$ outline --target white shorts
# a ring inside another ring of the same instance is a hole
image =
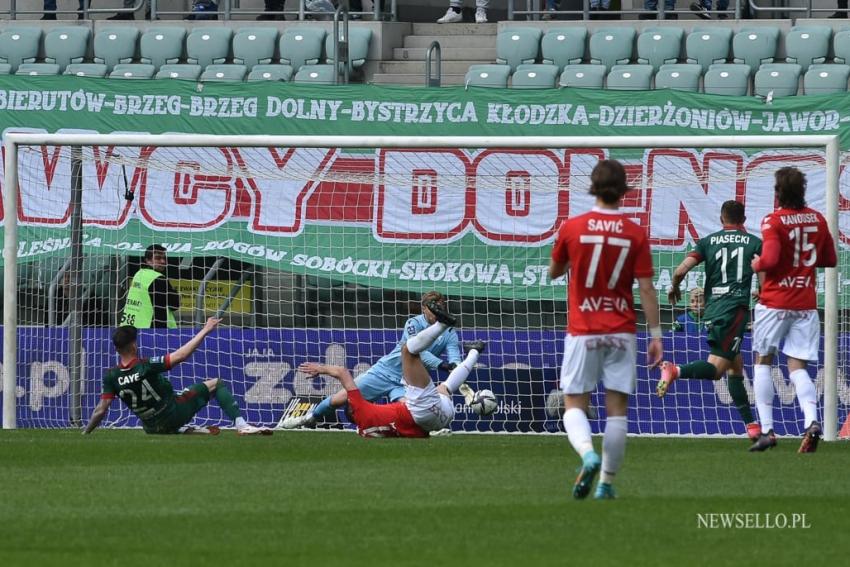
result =
[[[756,304],[753,325],[753,351],[761,355],[775,354],[783,340],[782,352],[786,355],[800,360],[811,361],[817,361],[819,353],[820,327],[819,315],[817,310],[786,310],[767,307],[761,304]]]
[[[636,336],[630,333],[616,333],[601,335],[567,335],[565,339],[565,348],[561,372],[560,389],[566,394],[580,394],[594,391],[601,377],[602,382],[606,389],[631,394],[634,390],[636,378]]]
[[[448,427],[454,417],[455,409],[452,400],[447,396],[438,392],[434,384],[430,383],[427,387],[423,388],[407,385],[404,402],[417,425],[426,431],[435,431]]]

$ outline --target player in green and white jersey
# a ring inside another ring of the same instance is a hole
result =
[[[213,394],[224,413],[233,421],[239,435],[272,434],[270,429],[251,426],[244,419],[229,389],[218,379],[211,379],[194,385],[177,395],[168,379],[162,374],[184,361],[200,346],[206,336],[216,328],[221,319],[209,318],[203,328],[188,342],[172,353],[165,356],[146,359],[138,359],[137,330],[134,326],[120,326],[113,335],[113,342],[120,359],[118,366],[111,368],[104,373],[101,400],[92,415],[83,434],[89,434],[101,423],[115,397],[119,397],[141,421],[145,432],[151,434],[170,434],[184,432],[202,432],[218,434],[218,427],[181,429],[205,406]]]
[[[752,438],[759,438],[760,427],[753,417],[743,379],[743,365],[740,353],[742,341],[750,319],[750,306],[753,272],[750,265],[753,258],[761,253],[761,240],[745,230],[744,205],[734,200],[723,202],[720,218],[723,228],[699,240],[696,247],[675,270],[668,296],[674,306],[681,298],[680,284],[687,273],[700,263],[705,263],[705,293],[706,305],[703,322],[707,331],[710,354],[707,361],[698,361],[679,366],[667,361],[662,362],[662,376],[656,388],[657,397],[663,397],[677,378],[688,378],[718,380],[726,373],[730,395],[747,427],[747,433]]]

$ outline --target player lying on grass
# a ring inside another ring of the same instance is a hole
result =
[[[234,422],[238,435],[271,434],[271,430],[252,426],[245,422],[229,389],[218,379],[210,379],[192,386],[176,397],[171,382],[162,375],[187,359],[200,345],[208,334],[214,330],[221,320],[216,318],[209,318],[203,328],[191,339],[177,350],[163,357],[138,359],[137,328],[130,326],[121,326],[115,332],[112,339],[120,360],[119,365],[110,369],[104,375],[101,399],[83,433],[88,435],[102,422],[115,396],[119,397],[141,421],[145,432],[151,434],[177,434],[208,402],[213,393],[223,412]],[[218,427],[200,428],[207,433],[218,434]],[[191,428],[185,432],[200,432],[195,428]]]
[[[433,313],[428,309],[427,304],[433,301],[445,308],[446,299],[440,292],[430,291],[422,295],[421,304],[421,314],[408,320],[405,324],[401,338],[393,351],[379,359],[377,363],[354,380],[363,398],[369,401],[375,401],[387,397],[390,402],[398,401],[404,396],[405,388],[402,376],[402,347],[408,339],[434,323],[436,319]],[[428,369],[450,371],[454,369],[461,360],[461,353],[457,333],[450,327],[438,337],[427,350],[419,354],[422,362]],[[343,389],[320,402],[309,414],[284,419],[279,426],[285,429],[314,425],[319,419],[330,415],[347,402],[347,391]],[[447,355],[448,361],[443,361],[440,357],[444,351]]]
[[[672,383],[679,378],[691,379],[718,380],[726,373],[729,392],[752,440],[756,440],[761,433],[761,427],[753,417],[744,383],[742,357],[740,353],[743,337],[750,318],[750,302],[753,272],[750,266],[752,259],[761,253],[761,239],[746,232],[744,225],[746,220],[744,205],[734,200],[723,202],[720,214],[722,229],[699,239],[695,249],[681,263],[674,272],[668,298],[673,306],[681,300],[680,285],[686,274],[701,263],[705,262],[705,288],[706,306],[703,321],[708,333],[707,341],[711,351],[706,361],[697,361],[679,366],[665,360],[661,366],[661,378],[656,387],[657,397],[664,397]]]
[[[798,452],[815,452],[822,432],[817,416],[817,392],[807,371],[807,361],[817,361],[819,353],[820,327],[816,293],[817,267],[834,267],[837,262],[835,244],[824,217],[818,212],[806,206],[806,177],[794,167],[784,167],[775,172],[775,195],[779,208],[764,218],[761,227],[764,242],[762,254],[751,262],[754,272],[764,272],[763,285],[755,311],[753,330],[753,349],[758,355],[754,371],[754,391],[763,433],[751,447],[750,451],[763,451],[776,445],[773,429],[773,400],[775,395],[771,371],[774,355],[782,342],[782,351],[787,357],[788,372],[804,415],[805,434]]]
[[[628,400],[636,382],[636,319],[632,288],[634,280],[638,281],[640,297],[651,337],[646,351],[651,367],[658,366],[663,355],[657,297],[652,279],[653,266],[646,232],[618,210],[628,189],[624,167],[616,160],[602,160],[592,170],[590,194],[595,196],[595,206],[590,212],[570,218],[560,226],[551,255],[549,275],[552,280],[568,273],[568,326],[561,372],[561,389],[565,394],[564,426],[571,444],[583,461],[573,488],[573,498],[584,499],[589,493],[594,479],[601,469],[602,475],[594,496],[597,500],[614,498],[613,481],[624,459],[627,431]],[[587,412],[590,396],[601,380],[605,388],[606,419],[601,459],[594,449]]]
[[[433,300],[427,306],[435,318],[435,322],[407,340],[400,350],[405,389],[403,400],[386,404],[374,404],[365,399],[348,370],[342,367],[325,365],[309,362],[300,365],[299,370],[314,376],[320,374],[328,375],[338,380],[346,391],[352,420],[357,426],[359,434],[364,437],[428,437],[430,432],[440,430],[449,426],[454,416],[455,408],[451,398],[452,393],[460,390],[485,346],[483,342],[465,343],[468,355],[450,374],[445,382],[435,386],[421,356],[445,330],[455,325],[457,319],[445,311],[442,305]],[[473,391],[467,390],[467,404],[471,401]]]

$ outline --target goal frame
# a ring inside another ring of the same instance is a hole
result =
[[[601,148],[628,149],[684,147],[701,148],[719,147],[736,148],[808,148],[824,150],[826,165],[826,219],[834,240],[838,243],[838,211],[840,148],[838,135],[656,136],[593,136],[587,137],[565,136],[283,136],[172,134],[98,134],[6,132],[4,136],[5,156],[5,187],[18,187],[18,146],[51,145],[59,146],[192,147],[245,147],[364,148],[476,148],[525,149]],[[4,215],[4,246],[3,383],[3,429],[16,429],[17,335],[17,214]],[[831,441],[837,439],[838,268],[827,268],[825,272],[824,323],[824,440]],[[18,191],[5,191],[4,206],[6,211],[18,211]],[[72,202],[75,194],[82,191],[82,184],[72,188]]]

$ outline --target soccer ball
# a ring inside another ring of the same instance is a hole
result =
[[[488,416],[493,414],[498,408],[498,402],[495,395],[492,391],[484,389],[475,393],[472,401],[470,404],[471,409],[480,416]]]

